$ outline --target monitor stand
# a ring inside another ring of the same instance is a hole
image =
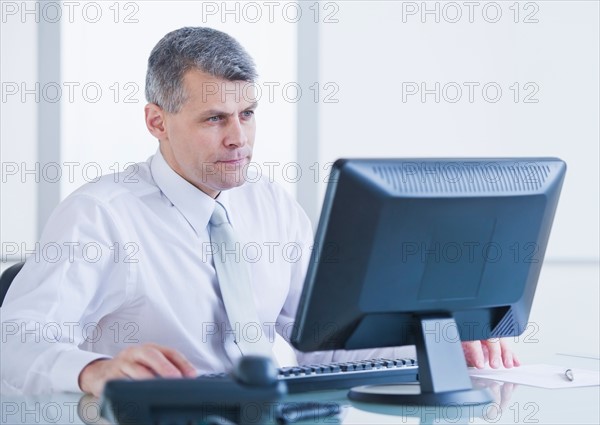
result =
[[[450,315],[422,316],[418,321],[418,325],[416,345],[420,387],[421,392],[417,394],[409,394],[397,392],[398,386],[394,385],[389,386],[383,385],[366,386],[353,388],[348,395],[351,400],[363,402],[391,404],[430,405],[471,405],[488,403],[493,400],[487,389],[473,389],[469,375],[461,343],[458,337],[451,339],[452,334],[458,335],[458,329],[454,319]]]

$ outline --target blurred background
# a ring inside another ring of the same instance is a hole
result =
[[[567,291],[575,294],[574,307],[583,307],[593,335],[583,350],[598,353],[599,161],[599,3],[595,1],[500,1],[496,2],[394,1],[210,2],[198,1],[86,1],[50,2],[1,1],[1,71],[2,93],[0,124],[2,175],[0,228],[2,244],[2,270],[32,251],[51,210],[75,188],[104,174],[122,171],[129,163],[144,161],[156,151],[158,144],[146,130],[143,117],[146,60],[152,48],[167,32],[183,26],[209,26],[230,33],[253,55],[259,71],[260,103],[254,161],[261,172],[282,184],[302,204],[316,227],[331,161],[341,157],[426,157],[555,156],[567,161],[568,170],[547,253],[543,276],[555,269],[541,297],[556,301]],[[556,313],[564,307],[550,302],[542,310],[560,327]],[[570,338],[580,340],[586,335],[574,333]]]

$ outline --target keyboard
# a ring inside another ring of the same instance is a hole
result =
[[[378,358],[369,360],[320,364],[316,364],[278,368],[278,378],[287,384],[288,393],[292,394],[311,391],[334,390],[349,389],[356,386],[402,383],[418,381],[418,368],[416,360],[411,358],[393,359]],[[228,375],[222,373],[201,375],[206,378],[223,378]]]

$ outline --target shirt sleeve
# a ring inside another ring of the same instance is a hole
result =
[[[2,334],[0,367],[3,387],[30,394],[61,391],[81,391],[78,384],[79,372],[91,361],[108,356],[83,350],[79,347],[92,337],[99,321],[103,316],[119,308],[130,297],[132,281],[131,265],[118,261],[122,256],[122,232],[118,229],[107,208],[99,201],[87,194],[70,196],[58,206],[48,221],[40,241],[30,251],[24,266],[12,283],[0,311]]]
[[[293,224],[290,229],[292,238],[302,247],[302,253],[301,260],[295,263],[291,277],[290,288],[286,301],[277,322],[280,324],[278,330],[281,336],[289,343],[293,326],[309,263],[314,241],[312,226],[308,217],[300,205],[292,201],[294,213],[287,216]],[[399,347],[390,347],[369,349],[308,352],[302,352],[294,348],[296,355],[299,364],[330,363],[333,362],[354,361],[377,358],[416,358],[415,346],[401,346]]]

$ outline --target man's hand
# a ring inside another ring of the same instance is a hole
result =
[[[191,363],[181,354],[175,350],[154,344],[146,344],[125,349],[112,359],[100,359],[87,364],[79,375],[79,385],[82,391],[99,397],[107,381],[114,379],[124,378],[143,379],[152,378],[156,376],[174,378],[197,376],[197,372]]]
[[[480,369],[485,367],[485,363],[489,363],[490,367],[494,368],[498,368],[503,365],[507,368],[511,368],[514,366],[520,366],[520,362],[514,353],[512,352],[505,339],[499,338],[486,340],[463,342],[462,344],[468,366],[473,366]]]

